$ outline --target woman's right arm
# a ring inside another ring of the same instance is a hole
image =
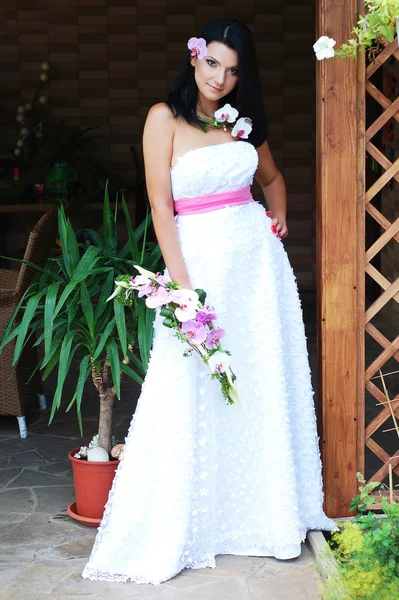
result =
[[[174,209],[170,175],[170,169],[175,122],[172,112],[165,103],[158,103],[149,110],[144,127],[143,138],[143,148],[146,184],[151,210],[152,218],[156,236],[171,279],[184,288],[193,289],[189,277],[182,253],[178,232],[174,216]]]

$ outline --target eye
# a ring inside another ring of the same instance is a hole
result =
[[[233,68],[229,70],[231,71],[230,72],[234,75],[238,75],[238,69],[234,68]]]
[[[207,59],[207,61],[208,65],[213,66],[216,64],[213,60],[209,59]],[[213,64],[210,64],[211,63]]]

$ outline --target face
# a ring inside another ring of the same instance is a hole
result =
[[[208,52],[204,58],[191,57],[190,60],[195,69],[195,79],[198,89],[199,99],[216,102],[221,98],[231,92],[238,82],[238,56],[236,51],[219,42],[211,42],[207,47]]]

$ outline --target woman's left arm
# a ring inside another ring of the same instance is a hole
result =
[[[287,198],[287,194],[285,182],[283,176],[276,166],[267,141],[265,141],[262,145],[257,148],[259,162],[257,170],[254,176],[256,180],[260,185],[265,199],[266,204],[271,213],[274,228],[273,230],[278,237],[285,238],[288,234],[288,230],[286,222]]]

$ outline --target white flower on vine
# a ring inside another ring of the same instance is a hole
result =
[[[329,38],[328,36],[321,36],[316,42],[313,46],[316,56],[317,60],[322,60],[326,58],[334,57],[335,53],[333,46],[335,46],[336,42],[333,38]]]

